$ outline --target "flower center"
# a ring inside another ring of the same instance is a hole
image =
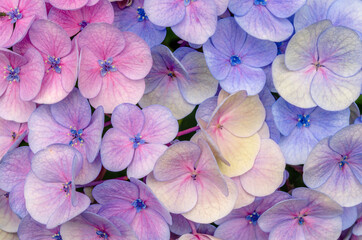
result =
[[[260,5],[264,6],[267,5],[267,0],[254,0],[254,5]]]
[[[342,169],[343,169],[343,168],[345,164],[349,164],[347,160],[348,158],[348,156],[344,155],[339,163],[339,168]]]
[[[17,136],[16,132],[12,132],[12,135],[11,136],[13,140],[15,140]]]
[[[6,80],[10,83],[15,82],[13,81],[19,82],[20,80],[19,75],[20,71],[20,67],[16,67],[15,69],[9,65],[6,67],[4,67],[5,71],[4,70],[4,74],[9,74],[6,76],[4,76],[4,80],[6,77]]]
[[[103,231],[97,230],[96,233],[99,237],[99,238],[103,238],[107,240],[109,236],[108,234]]]
[[[74,138],[69,142],[69,145],[73,146],[78,144],[79,141],[80,145],[81,146],[83,145],[81,144],[85,141],[84,140],[81,136],[83,133],[83,129],[76,130],[76,128],[74,127],[70,127],[70,133],[66,134],[72,137]]]
[[[6,196],[4,197],[8,199],[9,197],[9,192],[6,193],[2,196]]]
[[[310,125],[310,115],[299,115],[298,113],[297,117],[298,115],[298,123],[295,125],[299,128],[304,127],[309,127]]]
[[[69,197],[71,188],[72,181],[70,181],[68,182],[64,184],[63,183],[63,188],[61,190],[65,192],[67,197],[68,195]]]
[[[184,5],[187,6],[192,2],[198,1],[196,0],[184,0]]]
[[[58,240],[62,240],[62,238],[60,234],[61,233],[56,233],[58,234],[54,234],[52,237],[52,239]]]
[[[298,219],[298,223],[299,225],[303,225],[305,221],[303,217],[299,217]]]
[[[148,20],[147,14],[145,12],[143,7],[138,7],[137,11],[138,13],[138,22],[142,22],[143,21]]]
[[[239,56],[235,55],[234,55],[230,57],[230,63],[233,67],[234,66],[241,64],[241,60]]]
[[[61,73],[61,66],[59,66],[60,64],[61,59],[59,58],[54,57],[56,56],[48,56],[48,58],[45,62],[46,64],[47,62],[50,66],[48,70],[46,71],[49,72],[49,70],[52,70],[59,74]]]
[[[101,74],[103,78],[107,73],[118,71],[117,70],[112,64],[113,62],[113,58],[111,57],[106,60],[98,60],[98,62],[101,67]]]
[[[137,213],[141,211],[141,210],[146,208],[147,207],[145,203],[140,199],[135,199],[137,200],[133,201],[131,205],[135,207],[133,208],[136,208]]]
[[[130,138],[130,141],[133,142],[133,148],[135,149],[140,145],[145,143],[145,140],[142,139],[142,135],[141,137],[139,132],[134,138]]]
[[[319,69],[320,68],[325,66],[319,63],[321,62],[318,61],[316,61],[318,62],[311,64],[315,66],[317,72]]]
[[[21,14],[19,10],[17,7],[13,10],[11,7],[11,11],[9,11],[6,15],[10,16],[9,17],[10,20],[11,18],[11,22],[12,24],[17,22],[17,20],[22,19],[23,16],[22,13]]]
[[[82,22],[81,22],[77,25],[81,26],[80,30],[82,31],[88,24],[86,21],[82,20]]]
[[[247,216],[246,215],[246,220],[250,221],[249,222],[249,224],[251,224],[256,225],[258,220],[260,216],[260,214],[258,214],[255,210],[253,213]]]

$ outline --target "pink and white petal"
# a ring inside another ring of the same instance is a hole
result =
[[[272,240],[288,240],[292,239],[297,240],[302,240],[307,239],[304,234],[303,227],[299,225],[297,219],[293,220],[291,216],[290,218],[292,219],[279,223],[276,227],[272,229],[269,235],[269,239]]]
[[[240,91],[230,96],[216,109],[210,122],[208,128],[214,130],[214,133],[218,131],[218,125],[221,125],[224,130],[229,131],[233,135],[237,137],[248,137],[253,135],[260,129],[264,122],[266,113],[263,105],[260,100],[258,96],[250,96],[246,97],[245,91]]]
[[[89,3],[87,7],[81,9],[84,20],[85,20],[90,23],[99,22],[103,22],[111,24],[114,22],[114,11],[112,5],[109,1],[105,0],[96,0],[97,2],[96,4],[90,7],[89,8]]]
[[[26,203],[26,207],[28,211],[32,218],[38,222],[46,225],[50,217],[58,207],[61,204],[66,200],[64,191],[62,191],[62,183],[47,183],[40,180],[36,177],[34,173],[30,172],[27,177],[25,184],[24,191],[24,195]]]
[[[79,173],[76,176],[74,180],[74,183],[77,184],[86,184],[91,182],[96,179],[100,172],[102,168],[101,160],[100,156],[99,156],[95,158],[95,160],[90,163],[90,162],[85,159],[82,163],[83,164],[81,169]]]
[[[286,67],[284,59],[284,55],[278,55],[273,62],[272,67],[273,80],[275,87],[278,92],[285,100],[294,105],[303,108],[309,108],[317,106],[312,98],[310,93],[311,89],[311,84],[316,72],[315,71],[315,67],[310,67],[303,69],[299,71],[291,71]]]
[[[48,0],[50,4],[59,9],[66,10],[74,10],[79,9],[85,6],[88,2],[88,0],[66,0],[62,1],[54,0]]]
[[[134,152],[133,143],[127,134],[117,129],[113,128],[107,131],[103,138],[101,146],[101,157],[103,166],[108,170],[113,171],[120,171],[128,167],[132,160],[134,156]]]
[[[328,20],[324,20],[307,27],[296,33],[293,37],[289,42],[287,48],[285,52],[285,61],[286,67],[290,70],[294,71],[301,70],[312,64],[314,64],[319,60],[318,55],[318,50],[317,46],[318,38],[321,34],[324,31],[331,26],[331,22]]]
[[[82,10],[76,10],[72,11],[62,10],[52,7],[49,12],[48,17],[49,20],[56,23],[62,27],[67,33],[69,37],[71,37],[79,32],[81,28],[80,23],[84,20],[82,14]]]
[[[151,92],[143,95],[139,103],[142,108],[155,104],[158,104],[166,107],[171,110],[172,113],[177,120],[183,118],[192,112],[195,107],[195,105],[188,103],[183,97],[178,86],[177,81],[171,80],[169,78],[164,81],[161,81],[155,89]]]
[[[100,150],[101,144],[102,135],[104,127],[104,112],[102,107],[98,107],[94,112],[90,123],[86,129],[84,129],[82,136],[84,140],[84,142],[86,153],[86,159],[83,160],[87,160],[92,163],[97,156]]]
[[[326,182],[319,187],[314,190],[316,190],[326,194],[331,198],[344,207],[349,207],[357,205],[362,202],[362,186],[361,184],[354,174],[350,166],[347,163],[341,170],[336,164],[331,175],[326,181]]]
[[[272,63],[276,56],[278,51],[277,48],[276,44],[270,41],[263,40],[257,39],[253,37],[248,35],[242,49],[238,53],[241,59],[242,63],[252,67],[263,67]],[[254,94],[250,94],[248,95],[252,95]]]
[[[141,110],[144,114],[145,119],[145,123],[141,132],[142,137],[146,142],[153,143],[157,143],[164,144],[168,143],[173,140],[176,136],[178,132],[178,127],[179,129],[178,122],[172,114],[170,110],[163,106],[159,105],[151,105]]]
[[[169,181],[187,174],[189,174],[194,170],[195,164],[201,156],[201,150],[196,144],[189,142],[185,141],[181,141],[174,144],[169,147],[165,152],[158,160],[155,165],[153,174],[155,178],[159,181]]]
[[[88,0],[88,2],[86,6],[93,6],[99,2],[101,0]]]
[[[289,17],[299,10],[306,2],[306,0],[275,0],[268,2],[268,3],[265,7],[275,16],[281,18],[287,18]]]
[[[251,170],[240,176],[240,181],[243,187],[246,191],[252,195],[257,196],[264,196],[268,195],[272,193],[279,187],[283,180],[283,175],[285,167],[285,162],[284,157],[279,147],[273,140],[267,139],[261,140],[261,145],[260,150],[256,158],[253,166]]]
[[[238,191],[238,196],[235,204],[234,209],[237,209],[246,206],[250,204],[255,201],[255,196],[251,195],[247,192],[246,192],[241,183],[239,177],[233,177],[235,178],[230,178],[233,180]]]
[[[139,213],[135,215],[135,217],[130,225],[134,230],[139,240],[170,240],[170,233],[168,224],[164,220],[158,213],[150,209],[148,210],[144,210]]]
[[[360,40],[359,35],[351,29],[344,27],[331,27],[325,31],[319,36],[317,45],[320,63],[332,72],[337,75],[341,77],[349,77],[355,75],[361,69],[362,61],[362,44]]]
[[[82,157],[80,152],[73,148],[68,145],[62,144],[53,144],[35,154],[32,160],[31,165],[32,171],[36,177],[45,182],[51,183],[55,183],[59,182],[64,183],[71,181],[73,178],[73,176],[77,176],[82,166]],[[62,190],[62,188],[59,189]]]
[[[31,26],[29,33],[29,37],[32,44],[38,49],[46,55],[58,57],[63,57],[69,54],[71,50],[72,44],[71,46],[71,41],[64,29],[63,29],[55,23],[51,22],[47,20],[36,20]]]
[[[313,99],[317,105],[325,110],[330,111],[338,111],[343,110],[349,107],[359,96],[361,91],[362,81],[362,71],[355,75],[351,77],[347,78],[341,77],[328,70],[327,68],[319,69],[319,70],[313,79],[310,92]]]
[[[191,52],[182,59],[182,63],[187,71],[190,79],[184,79],[180,78],[179,85],[180,90],[182,94],[186,101],[192,104],[198,104],[202,103],[205,99],[209,98],[215,95],[218,86],[218,82],[214,79],[209,70],[205,61],[205,57],[202,53],[198,52]]]
[[[66,128],[73,127],[77,129],[83,129],[89,125],[91,118],[91,108],[86,98],[85,98],[80,94],[79,90],[75,88],[64,100],[58,103],[54,104],[50,106],[51,115],[57,123]]]
[[[27,122],[30,116],[35,109],[36,108],[36,104],[32,102],[25,102],[20,99],[20,83],[16,82],[11,82],[13,83],[9,83],[8,87],[5,92],[0,98],[0,117],[1,117],[7,120],[19,122]]]
[[[305,217],[305,221],[303,225],[303,230],[305,239],[338,239],[341,233],[342,229],[342,221],[341,217],[327,218],[322,218],[316,217],[312,215],[312,216]]]
[[[306,185],[311,188],[316,188],[324,184],[331,175],[334,169],[334,168],[338,168],[338,163],[341,158],[341,154],[330,149],[328,142],[329,142],[329,138],[325,138],[320,141],[310,153],[307,160],[304,165],[303,172],[303,180]]]
[[[35,16],[29,16],[28,14],[28,17],[24,17],[16,22],[14,30],[10,38],[3,46],[10,47],[19,42],[24,38],[27,33],[29,29],[32,25],[36,18]]]
[[[9,65],[13,66],[13,67],[25,65],[28,61],[25,57],[10,50],[3,48],[0,50],[3,53],[10,63]]]
[[[197,189],[197,203],[195,207],[191,211],[181,214],[186,218],[192,221],[200,223],[210,223],[215,221],[229,214],[233,210],[238,194],[235,184],[231,179],[226,177],[225,180],[227,184],[229,194],[226,197],[218,188],[211,184],[209,184],[213,182],[204,182],[202,180],[196,185]]]
[[[167,181],[157,181],[152,173],[148,175],[146,182],[147,184],[158,199],[158,200],[162,202],[168,211],[172,213],[184,213],[189,211],[194,208],[198,201],[198,195],[196,187],[194,181],[191,177],[191,175],[185,174],[178,177],[174,179]]]
[[[19,54],[24,55],[29,48],[35,48],[30,41],[29,34],[28,34],[24,37],[25,38],[13,46],[13,51]]]
[[[130,79],[134,80],[138,80],[143,78],[147,76],[150,71],[152,67],[152,58],[150,49],[146,42],[136,34],[129,32],[122,32],[125,40],[125,47],[118,55],[113,58],[114,62],[113,63],[120,72],[125,76]]]
[[[177,24],[172,26],[172,29],[175,34],[186,41],[196,44],[202,44],[206,42],[208,38],[212,36],[215,33],[217,24],[217,12],[216,5],[212,4],[206,0],[193,1],[186,9],[186,14],[182,21]]]
[[[93,98],[97,96],[102,88],[103,78],[100,71],[100,67],[97,60],[99,60],[89,48],[85,46],[81,49],[80,54],[80,64],[78,84],[80,90],[83,96],[87,98]]]
[[[112,203],[112,201],[116,202],[117,201],[123,201],[129,203],[129,208],[135,209],[131,204],[133,201],[139,197],[139,190],[136,185],[126,181],[117,180],[113,179],[114,180],[108,180],[99,185],[94,188],[92,193],[97,202],[103,205],[102,208],[107,208],[107,205]],[[119,209],[126,208],[120,204],[119,204]],[[116,214],[118,211],[113,212]],[[114,205],[117,206],[117,204]]]
[[[130,137],[133,137],[141,132],[144,126],[145,121],[145,117],[142,110],[137,106],[133,104],[125,103],[118,105],[113,111],[111,120],[112,122],[112,126],[117,129],[120,130],[126,134]]]
[[[242,16],[235,16],[235,19],[241,28],[254,37],[264,40],[267,40],[275,42],[280,42],[285,40],[291,36],[293,32],[293,27],[289,20],[275,17],[263,6],[253,6],[246,15]]]
[[[53,118],[50,110],[50,106],[46,105],[42,105],[36,109],[29,119],[28,125],[29,127],[29,131],[28,140],[31,150],[35,153],[48,146],[54,143],[61,143],[68,144],[72,139],[72,137],[68,135],[70,133],[70,129],[62,126],[57,123]]]
[[[13,212],[21,218],[24,218],[27,214],[28,216],[28,212],[26,208],[24,194],[24,189],[25,181],[24,181],[20,183],[16,185],[15,185],[11,192],[11,193],[9,196],[9,203],[11,208]]]
[[[111,57],[114,57],[121,53],[126,46],[124,34],[118,29],[114,26],[107,23],[93,23],[88,26],[79,34],[78,41],[79,47],[81,50],[85,47],[89,48],[90,51],[96,56],[97,60],[106,60]]]
[[[218,16],[222,15],[227,9],[229,2],[229,0],[217,0],[213,1],[215,2],[217,13]]]
[[[0,238],[8,240],[19,240],[18,234],[16,233],[11,233],[4,231],[0,230]]]
[[[149,143],[139,145],[135,151],[134,157],[132,162],[129,165],[127,169],[127,176],[129,177],[140,178],[144,177],[150,173],[154,168],[156,162],[159,158],[165,151],[168,147],[166,145]]]
[[[72,43],[72,49],[70,53],[66,56],[61,59],[61,69],[62,77],[61,81],[63,89],[67,92],[71,92],[74,87],[78,77],[78,66],[79,62],[78,55],[79,57],[78,46],[77,44],[74,40]]]
[[[122,103],[129,103],[136,104],[141,98],[144,92],[145,87],[145,83],[143,79],[137,81],[128,79],[118,71],[106,75],[103,79],[102,87],[99,93],[96,97],[89,99],[90,102],[93,107],[103,106],[105,113],[112,113],[116,106]]]
[[[29,48],[26,52],[24,56],[28,61],[27,65],[21,66],[21,70],[19,76],[21,80],[20,83],[20,98],[24,101],[29,101],[36,97],[36,96],[40,91],[45,70],[43,59],[39,52],[33,48]]]
[[[145,1],[144,6],[145,11],[147,15],[151,22],[157,25],[165,27],[173,26],[177,24],[183,20],[185,16],[186,12],[184,1],[180,0],[148,0],[150,1]]]
[[[0,222],[0,229],[7,232],[17,232],[21,219],[11,210],[9,203],[9,198],[5,196],[6,192],[0,190],[0,217],[1,215]]]

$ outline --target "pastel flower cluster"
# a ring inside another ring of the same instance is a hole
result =
[[[297,240],[354,240],[362,238],[362,16],[362,0],[0,0],[0,240]]]

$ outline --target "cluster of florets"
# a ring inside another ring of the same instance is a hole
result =
[[[354,240],[362,238],[362,98],[362,14],[362,0],[31,0],[0,0],[0,240],[268,240]]]

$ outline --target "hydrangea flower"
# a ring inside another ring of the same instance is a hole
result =
[[[233,209],[238,193],[235,185],[231,179],[223,176],[220,171],[211,150],[205,141],[201,140],[197,144],[185,141],[176,143],[170,146],[162,156],[157,161],[152,174],[148,175],[147,180],[147,184],[152,190],[158,198],[166,207],[172,213],[180,213],[186,218],[192,221],[200,223],[210,223],[227,215]]]
[[[254,95],[260,92],[263,88],[266,82],[266,76],[264,72],[261,68],[271,63],[277,55],[277,47],[273,42],[257,39],[249,35],[239,27],[232,17],[219,20],[216,32],[203,46],[204,51],[207,64],[213,76],[218,80],[222,88],[229,93],[233,93],[240,90],[246,90],[249,95]]]
[[[148,17],[143,7],[144,3],[144,0],[133,0],[132,5],[124,9],[120,8],[117,3],[113,3],[114,12],[115,18],[113,25],[114,25],[122,31],[128,31],[133,32],[139,36],[146,41],[151,48],[159,44],[165,39],[166,35],[166,28],[155,25],[149,21]]]
[[[42,105],[36,109],[29,120],[29,136],[28,134],[29,145],[33,152],[36,153],[50,145],[56,143],[62,143],[73,147],[79,151],[82,155],[83,161],[83,166],[76,180],[79,184],[85,184],[95,179],[98,175],[101,169],[101,165],[100,158],[97,158],[101,144],[101,140],[104,124],[104,115],[102,107],[98,107],[91,116],[91,108],[87,100],[80,94],[78,89],[75,88],[65,99],[58,103],[50,105]]]
[[[105,113],[111,113],[117,105],[126,102],[136,104],[141,98],[144,92],[145,84],[143,79],[149,72],[152,66],[152,59],[149,47],[141,38],[134,34],[129,32],[122,32],[112,25],[105,23],[93,23],[83,30],[79,35],[78,41],[81,52],[80,70],[78,84],[80,90],[83,96],[90,99],[90,102],[93,107],[103,106]]]
[[[12,46],[16,43],[20,41],[24,38],[33,22],[37,19],[47,19],[47,14],[44,2],[44,0],[5,0],[0,2],[0,13],[2,14],[0,18],[0,31],[1,35],[0,42],[0,46],[7,48]]]
[[[165,144],[170,142],[176,137],[178,130],[178,124],[176,120],[168,109],[162,106],[156,105],[152,105],[141,110],[136,106],[132,104],[121,104],[114,109],[111,120],[113,128],[107,131],[103,139],[101,149],[101,155],[103,166],[110,171],[120,171],[127,168],[127,177],[141,178],[149,174],[154,167],[156,161],[164,152],[168,148]]]
[[[85,6],[92,6],[96,4],[99,0],[47,0],[51,5],[59,9],[64,10],[76,10],[81,8]]]
[[[311,152],[304,166],[303,171],[304,171],[303,178],[304,183],[309,187],[318,191],[325,193],[337,202],[344,207],[350,207],[362,203],[362,183],[361,185],[362,177],[361,171],[362,157],[362,124],[355,124],[344,128],[329,138],[326,138],[320,141]]]
[[[12,121],[8,121],[4,119],[0,118],[0,163],[2,158],[8,151],[10,151],[16,148],[22,142],[26,135],[27,135],[28,131],[27,123],[17,123]]]
[[[0,189],[0,231],[3,231],[11,233],[17,232],[21,219],[11,210],[9,203],[9,193],[4,191]]]
[[[48,19],[56,23],[64,29],[67,33],[70,38],[75,35],[82,30],[89,24],[97,22],[103,22],[107,23],[112,24],[114,20],[114,12],[112,6],[108,0],[100,0],[97,4],[90,6],[85,6],[77,10],[61,10],[54,7],[49,11]]]
[[[311,25],[296,33],[290,41],[286,50],[285,55],[278,55],[274,61],[272,67],[273,80],[275,87],[283,98],[290,103],[298,107],[305,108],[309,108],[317,106],[329,111],[338,111],[347,108],[360,95],[362,78],[361,73],[362,49],[361,42],[358,35],[353,31],[344,27],[332,27],[330,21],[326,20]]]
[[[152,104],[160,104],[170,109],[176,119],[180,119],[190,114],[197,104],[199,104],[216,93],[217,89],[217,83],[208,69],[205,60],[204,55],[190,48],[183,47],[178,49],[173,54],[165,45],[160,45],[152,48],[153,65],[151,70],[145,79],[146,83],[145,95],[141,99],[140,104],[143,108]]]
[[[24,189],[24,194],[26,202],[26,207],[31,217],[38,222],[46,225],[47,228],[51,229],[70,220],[86,210],[90,203],[90,199],[85,195],[76,191],[75,185],[79,183],[75,180],[82,167],[82,156],[78,151],[68,145],[60,144],[54,144],[35,154],[32,160],[31,166],[32,170],[27,176]]]
[[[184,40],[196,44],[201,44],[205,43],[207,39],[215,33],[217,22],[217,15],[221,15],[226,9],[228,1],[222,0],[197,0],[199,1],[191,0],[145,0],[144,7],[146,14],[151,22],[157,25],[165,27],[170,27],[175,34]]]
[[[277,127],[282,134],[280,142],[280,147],[285,157],[287,163],[293,165],[304,164],[313,148],[319,141],[326,137],[334,134],[341,129],[349,125],[350,110],[348,108],[341,111],[330,112],[318,107],[305,109],[296,107],[294,105],[290,104],[280,97],[273,106],[272,110],[275,122]]]
[[[115,217],[123,220],[131,226],[135,232],[139,240],[170,240],[170,233],[168,224],[172,224],[172,220],[170,214],[154,195],[147,185],[137,179],[131,178],[131,182],[116,180],[109,180],[95,187],[93,191],[93,195],[95,198],[102,206],[98,213],[98,214],[107,218]]]
[[[37,95],[39,93],[44,75],[44,66],[42,57],[36,49],[28,49],[23,56],[8,50],[2,49],[0,52],[0,68],[2,69],[0,72],[0,117],[5,118],[3,119],[19,122],[27,122],[31,114],[36,109],[36,104],[32,101]]]
[[[138,240],[134,232],[129,225],[119,218],[114,217],[109,220],[94,213],[88,212],[87,211],[73,219],[65,223],[61,227],[60,232],[63,239],[79,239],[96,240],[100,239],[111,240]]]
[[[350,28],[354,30],[362,37],[362,30],[361,26],[362,22],[362,17],[360,13],[362,9],[362,2],[358,0],[307,0],[306,4],[299,9],[295,14],[294,21],[294,26],[297,32],[298,31],[312,24],[325,19],[331,20],[334,26],[344,26]]]
[[[40,92],[33,101],[40,104],[52,104],[60,101],[68,95],[74,87],[77,78],[78,62],[78,48],[74,41],[72,43],[65,30],[58,25],[47,20],[38,20],[33,23],[29,31],[29,39],[31,43],[42,55],[45,65],[45,74]],[[25,47],[30,47],[29,45],[20,43],[20,46]]]
[[[30,172],[31,168],[31,160],[34,154],[32,152],[29,147],[20,147],[13,150],[6,154],[0,163],[0,189],[1,189],[10,193],[9,198],[9,203],[12,211],[20,217],[23,218],[27,215],[24,196],[24,187],[26,176]]]
[[[272,207],[279,202],[291,198],[291,196],[284,192],[277,191],[270,195],[266,197],[260,198],[256,198],[254,202],[251,204],[242,208],[235,209],[229,214],[225,217],[215,222],[219,225],[215,232],[215,236],[221,239],[236,240],[248,239],[253,240],[267,240],[269,234],[262,231],[258,224],[258,220],[261,215],[267,210]]]
[[[291,0],[287,1],[279,0],[274,0],[270,1],[266,0],[230,0],[229,5],[229,10],[235,15],[235,19],[239,26],[249,34],[257,38],[277,42],[285,40],[292,35],[294,29],[292,24],[287,18],[291,16],[300,8],[305,4],[306,0]]]
[[[60,226],[50,229],[46,228],[45,224],[41,224],[31,218],[31,217],[28,213],[22,220],[19,226],[18,233],[20,240],[34,239],[45,239],[60,240],[64,239],[60,234]]]
[[[322,239],[337,239],[341,233],[342,229],[342,219],[341,221],[342,208],[334,201],[324,194],[305,188],[296,188],[292,193],[293,199],[285,200],[280,202],[262,214],[258,220],[259,227],[265,232],[269,232],[269,240],[274,240],[309,239],[313,240]]]

